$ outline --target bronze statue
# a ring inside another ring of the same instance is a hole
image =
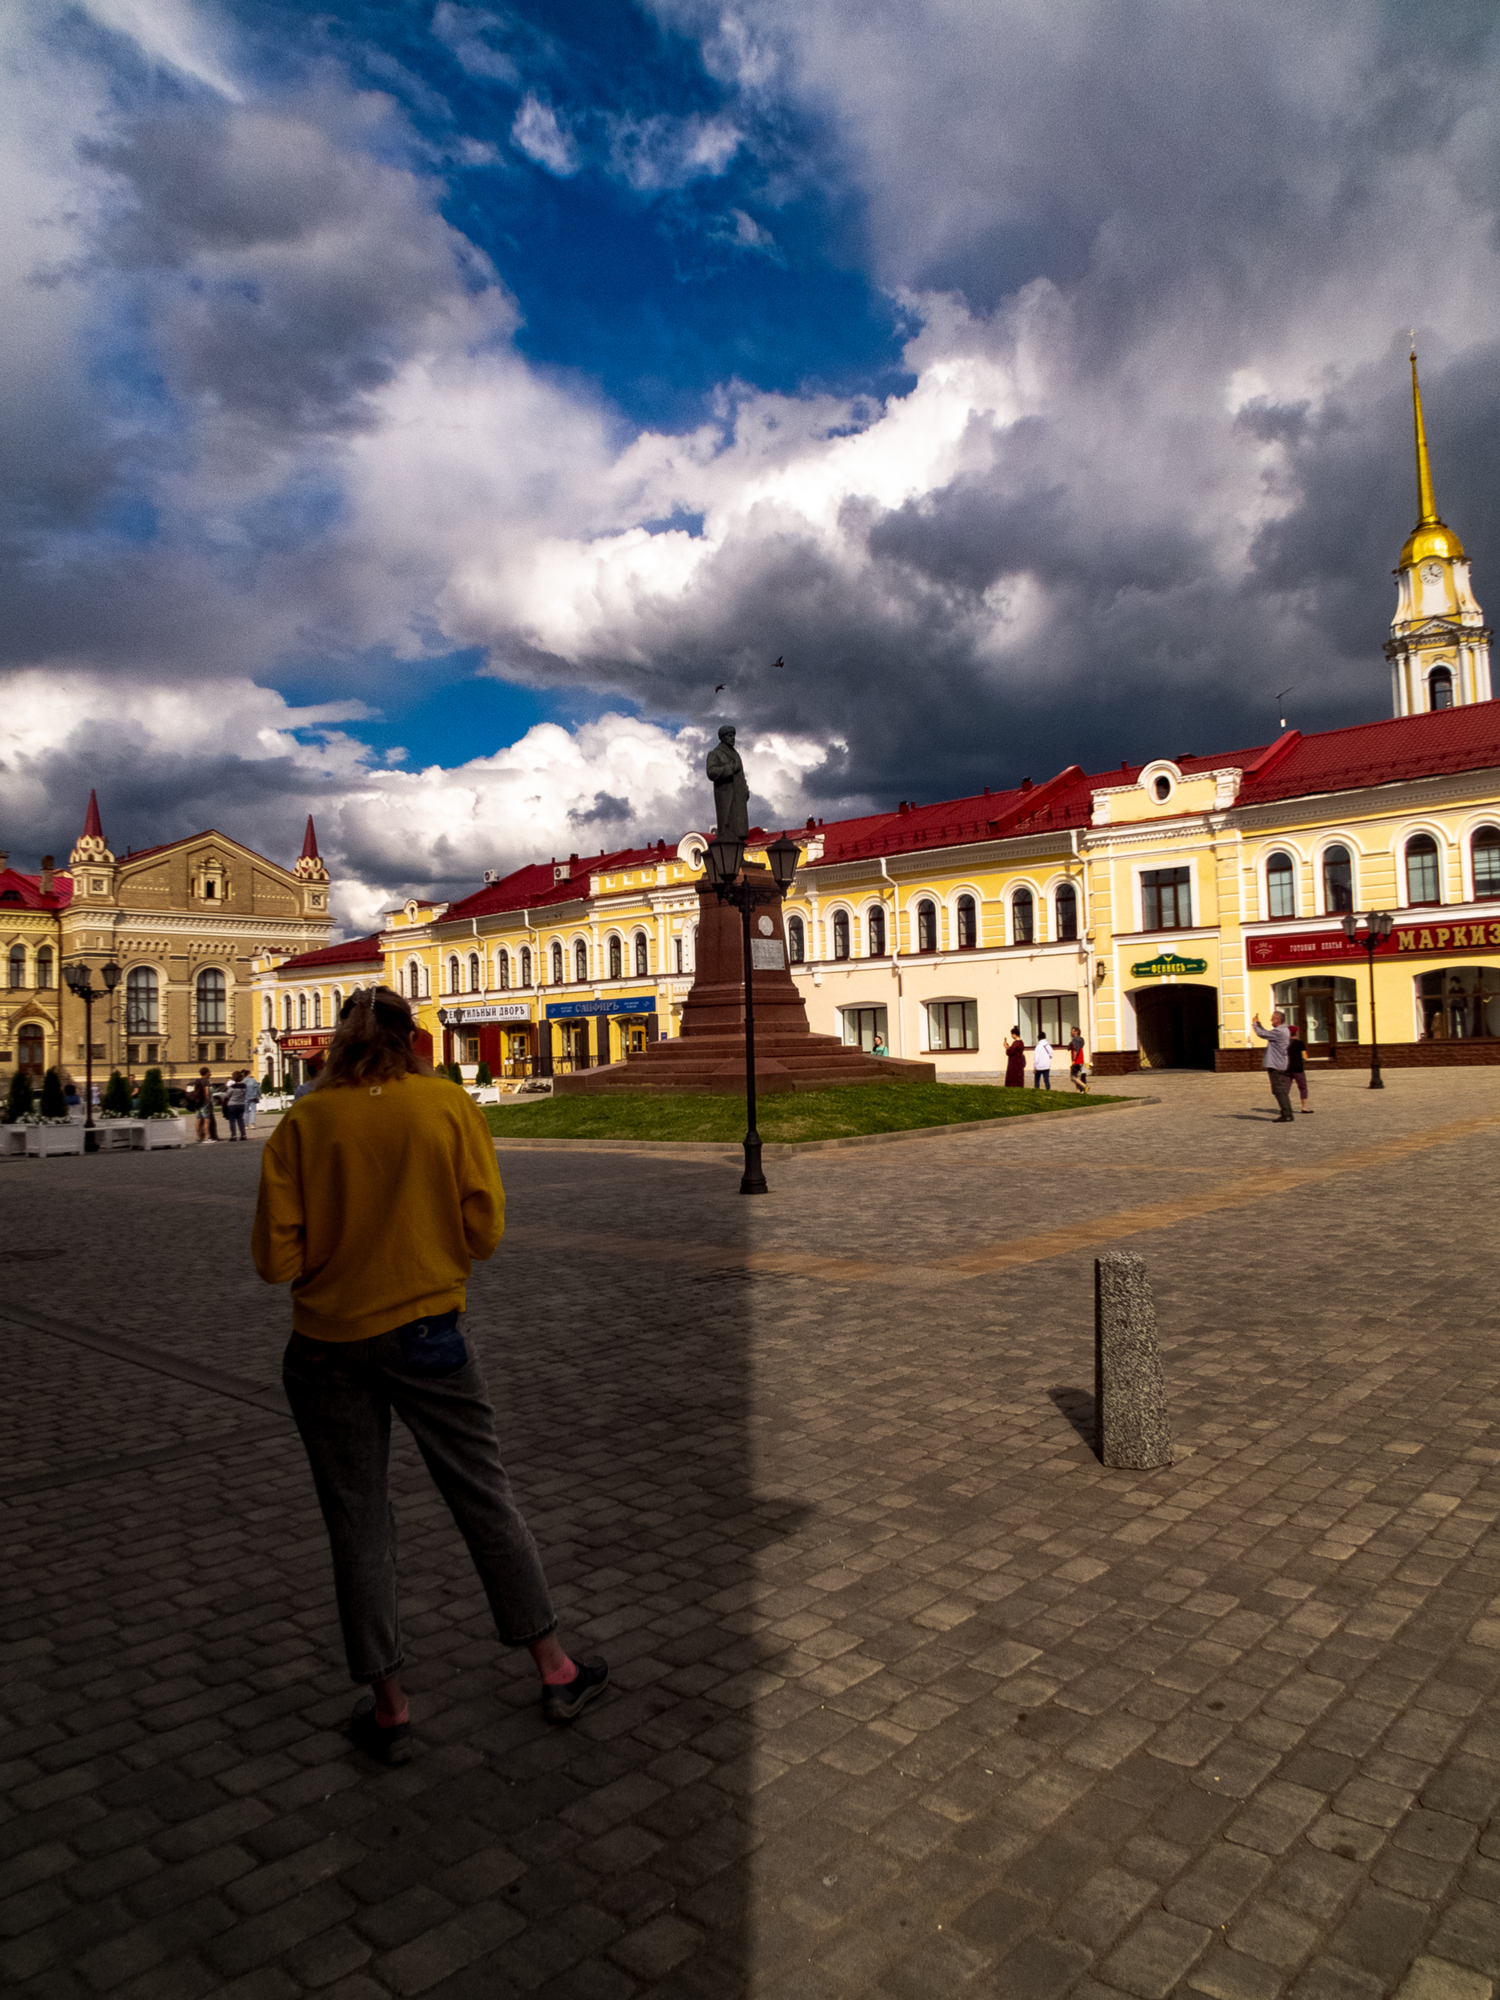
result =
[[[717,833],[722,837],[744,840],[749,835],[748,786],[742,761],[734,747],[736,731],[733,725],[724,725],[718,730],[719,744],[707,755],[706,770],[714,788]]]

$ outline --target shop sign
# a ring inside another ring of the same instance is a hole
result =
[[[322,1052],[328,1047],[332,1039],[332,1030],[318,1031],[286,1031],[276,1037],[278,1046],[284,1054],[301,1057]]]
[[[612,1017],[630,1014],[653,1014],[658,1010],[655,996],[640,996],[604,1000],[552,1003],[546,1006],[546,1019],[551,1020],[582,1018]]]
[[[440,1010],[440,1017],[448,1027],[466,1027],[472,1025],[501,1022],[525,1022],[530,1020],[529,1004],[522,1002],[453,1007]]]
[[[1181,975],[1198,976],[1205,974],[1208,969],[1208,960],[1200,958],[1184,958],[1172,952],[1163,952],[1155,959],[1134,964],[1130,969],[1134,978],[1157,978]]]
[[[1390,938],[1376,945],[1374,956],[1382,960],[1427,956],[1452,956],[1457,952],[1500,953],[1500,921],[1489,920],[1480,922],[1436,923],[1431,921],[1396,924]],[[1250,966],[1313,966],[1363,962],[1367,955],[1363,942],[1350,942],[1340,929],[1326,932],[1306,932],[1254,938],[1247,944]]]

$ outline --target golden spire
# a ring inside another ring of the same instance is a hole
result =
[[[1428,450],[1418,376],[1417,355],[1414,342],[1410,354],[1414,416],[1419,508],[1419,527],[1439,524],[1433,497]]]
[[[1400,553],[1399,568],[1411,566],[1431,555],[1461,561],[1465,559],[1460,538],[1442,522],[1435,508],[1413,333],[1410,357],[1418,486],[1419,522]]]

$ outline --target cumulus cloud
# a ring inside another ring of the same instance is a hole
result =
[[[132,94],[50,0],[0,18],[0,159],[13,194],[0,221],[0,274],[11,332],[0,390],[0,443],[9,469],[0,648],[17,684],[68,690],[7,763],[11,845],[57,817],[112,740],[98,689],[123,688],[132,718],[167,705],[110,767],[138,787],[143,833],[240,810],[268,842],[294,797],[326,800],[359,903],[595,836],[671,835],[694,819],[696,731],[730,715],[761,748],[767,808],[960,790],[1061,766],[1265,739],[1285,685],[1304,728],[1381,713],[1390,565],[1412,518],[1403,329],[1419,326],[1441,506],[1470,546],[1481,601],[1500,595],[1494,326],[1500,301],[1500,56],[1488,11],[1433,10],[1422,26],[1347,2],[1303,19],[1293,40],[1269,0],[1211,13],[1177,0],[1151,10],[898,0],[657,0],[728,94],[720,111],[556,111],[536,86],[493,129],[555,176],[579,173],[585,147],[638,196],[667,199],[743,166],[752,135],[780,122],[818,135],[802,170],[836,175],[863,233],[853,250],[906,316],[906,384],[883,397],[767,392],[732,370],[700,422],[678,433],[638,431],[587,387],[526,360],[508,282],[443,213],[443,183],[391,103],[323,68],[300,86],[248,84],[211,17],[178,0],[98,0],[91,13],[172,79]],[[376,768],[350,709],[299,720],[271,687],[306,675],[380,705],[378,659],[405,666],[477,646],[492,673],[613,703],[611,724],[543,732],[449,772]],[[432,27],[472,76],[521,91],[519,45],[504,15],[444,0]],[[790,238],[720,191],[704,197],[703,232],[772,258]],[[205,678],[237,690],[211,743],[184,722]],[[773,219],[797,176],[742,196]]]

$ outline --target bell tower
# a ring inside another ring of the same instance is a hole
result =
[[[1491,699],[1488,627],[1470,586],[1468,562],[1459,536],[1440,519],[1435,507],[1414,346],[1411,357],[1419,520],[1402,549],[1396,571],[1398,603],[1384,651],[1392,666],[1393,714],[1403,717]]]

